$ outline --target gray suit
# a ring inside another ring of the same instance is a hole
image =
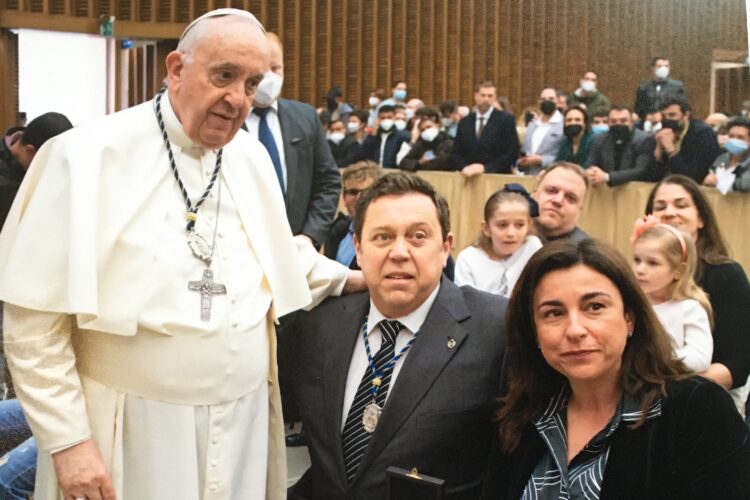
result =
[[[279,98],[278,103],[278,115],[282,134],[287,176],[287,189],[285,199],[288,218],[293,234],[306,234],[321,246],[324,242],[332,224],[338,204],[340,191],[340,175],[335,161],[332,155],[316,112],[311,106],[300,102]]]
[[[649,181],[648,172],[654,159],[653,155],[655,146],[655,140],[653,135],[638,129],[634,128],[630,139],[631,140],[620,146],[623,150],[619,165],[616,160],[616,148],[618,147],[610,133],[599,134],[593,139],[588,164],[592,166],[597,166],[609,174],[609,186],[615,186],[632,181]]]
[[[303,422],[308,435],[312,465],[297,485],[290,489],[289,499],[352,500],[381,500],[387,498],[386,467],[417,468],[421,473],[446,479],[447,500],[477,499],[485,470],[492,433],[491,419],[500,386],[501,366],[504,350],[504,327],[505,299],[466,287],[461,288],[444,278],[437,296],[392,388],[378,426],[369,443],[353,483],[349,485],[346,478],[341,437],[343,404],[350,360],[356,342],[362,342],[360,331],[369,307],[369,294],[363,293],[330,299],[311,312],[299,315],[298,359],[295,386]]]
[[[532,151],[532,140],[534,133],[539,126],[539,122],[535,120],[527,126],[523,150],[528,155],[534,154],[542,156],[543,161],[541,166],[534,166],[523,170],[528,175],[535,175],[545,168],[549,167],[553,163],[558,152],[560,142],[563,138],[563,126],[562,122],[555,122],[551,123],[538,148],[536,151]]]

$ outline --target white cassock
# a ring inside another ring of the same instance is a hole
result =
[[[201,321],[201,294],[188,289],[188,282],[200,280],[207,264],[193,256],[186,242],[186,205],[172,173],[151,101],[52,139],[40,150],[23,183],[0,238],[0,298],[5,304],[5,347],[16,389],[40,449],[35,499],[60,499],[50,453],[93,437],[102,451],[120,499],[285,499],[286,463],[275,354],[274,319],[286,313],[311,305],[342,290],[348,269],[317,254],[311,246],[292,237],[275,173],[265,148],[242,130],[224,149],[220,183],[200,209],[196,229],[211,243],[216,227],[213,280],[226,286],[226,294],[212,296],[210,321]],[[186,136],[165,95],[161,107],[181,178],[194,204],[207,185],[215,165],[216,152],[202,149]]]

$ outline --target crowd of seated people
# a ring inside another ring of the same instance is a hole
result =
[[[652,59],[653,77],[637,87],[634,104],[613,103],[599,88],[599,74],[587,70],[581,78],[579,87],[568,93],[550,86],[541,90],[537,105],[526,108],[516,121],[506,97],[498,95],[496,85],[489,80],[475,86],[473,107],[459,106],[454,99],[426,107],[422,100],[410,96],[407,81],[394,81],[390,96],[381,88],[370,94],[366,108],[354,114],[354,106],[343,101],[340,88],[334,87],[327,96],[326,106],[320,109],[332,151],[340,168],[367,158],[385,167],[410,171],[425,170],[459,171],[467,176],[489,173],[536,175],[556,161],[571,161],[584,167],[594,187],[604,184],[615,186],[632,181],[657,181],[670,174],[683,174],[704,185],[715,187],[723,193],[750,190],[750,126],[747,109],[733,110],[731,114],[713,113],[703,121],[694,116],[684,84],[670,77],[669,58],[658,56]],[[347,114],[336,113],[332,110],[347,110]],[[351,127],[345,120],[353,116]]]

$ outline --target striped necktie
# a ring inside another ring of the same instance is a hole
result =
[[[343,450],[347,479],[351,485],[357,472],[358,467],[373,433],[368,432],[364,429],[362,418],[365,407],[373,401],[372,390],[373,371],[371,366],[368,366],[357,390],[342,433]],[[379,373],[395,356],[395,346],[396,338],[403,326],[399,321],[382,320],[378,324],[383,338],[381,346],[372,361]],[[374,401],[382,408],[384,407],[392,372],[392,368],[383,374],[383,378]]]

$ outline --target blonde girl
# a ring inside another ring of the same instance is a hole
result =
[[[647,219],[638,221],[631,240],[634,254],[633,269],[636,278],[649,301],[653,306],[659,318],[674,341],[676,356],[695,372],[702,372],[708,369],[711,362],[713,350],[713,340],[711,331],[712,319],[712,309],[706,293],[695,283],[694,276],[697,259],[695,246],[691,238],[681,231],[671,226],[660,223],[650,215]]]
[[[530,258],[542,245],[539,238],[528,233],[532,227],[531,218],[538,215],[538,205],[520,184],[506,184],[503,189],[494,193],[487,201],[484,208],[484,219],[481,224],[481,232],[477,242],[460,253],[456,261],[454,281],[460,286],[469,285],[484,291],[509,297],[525,265]]]

